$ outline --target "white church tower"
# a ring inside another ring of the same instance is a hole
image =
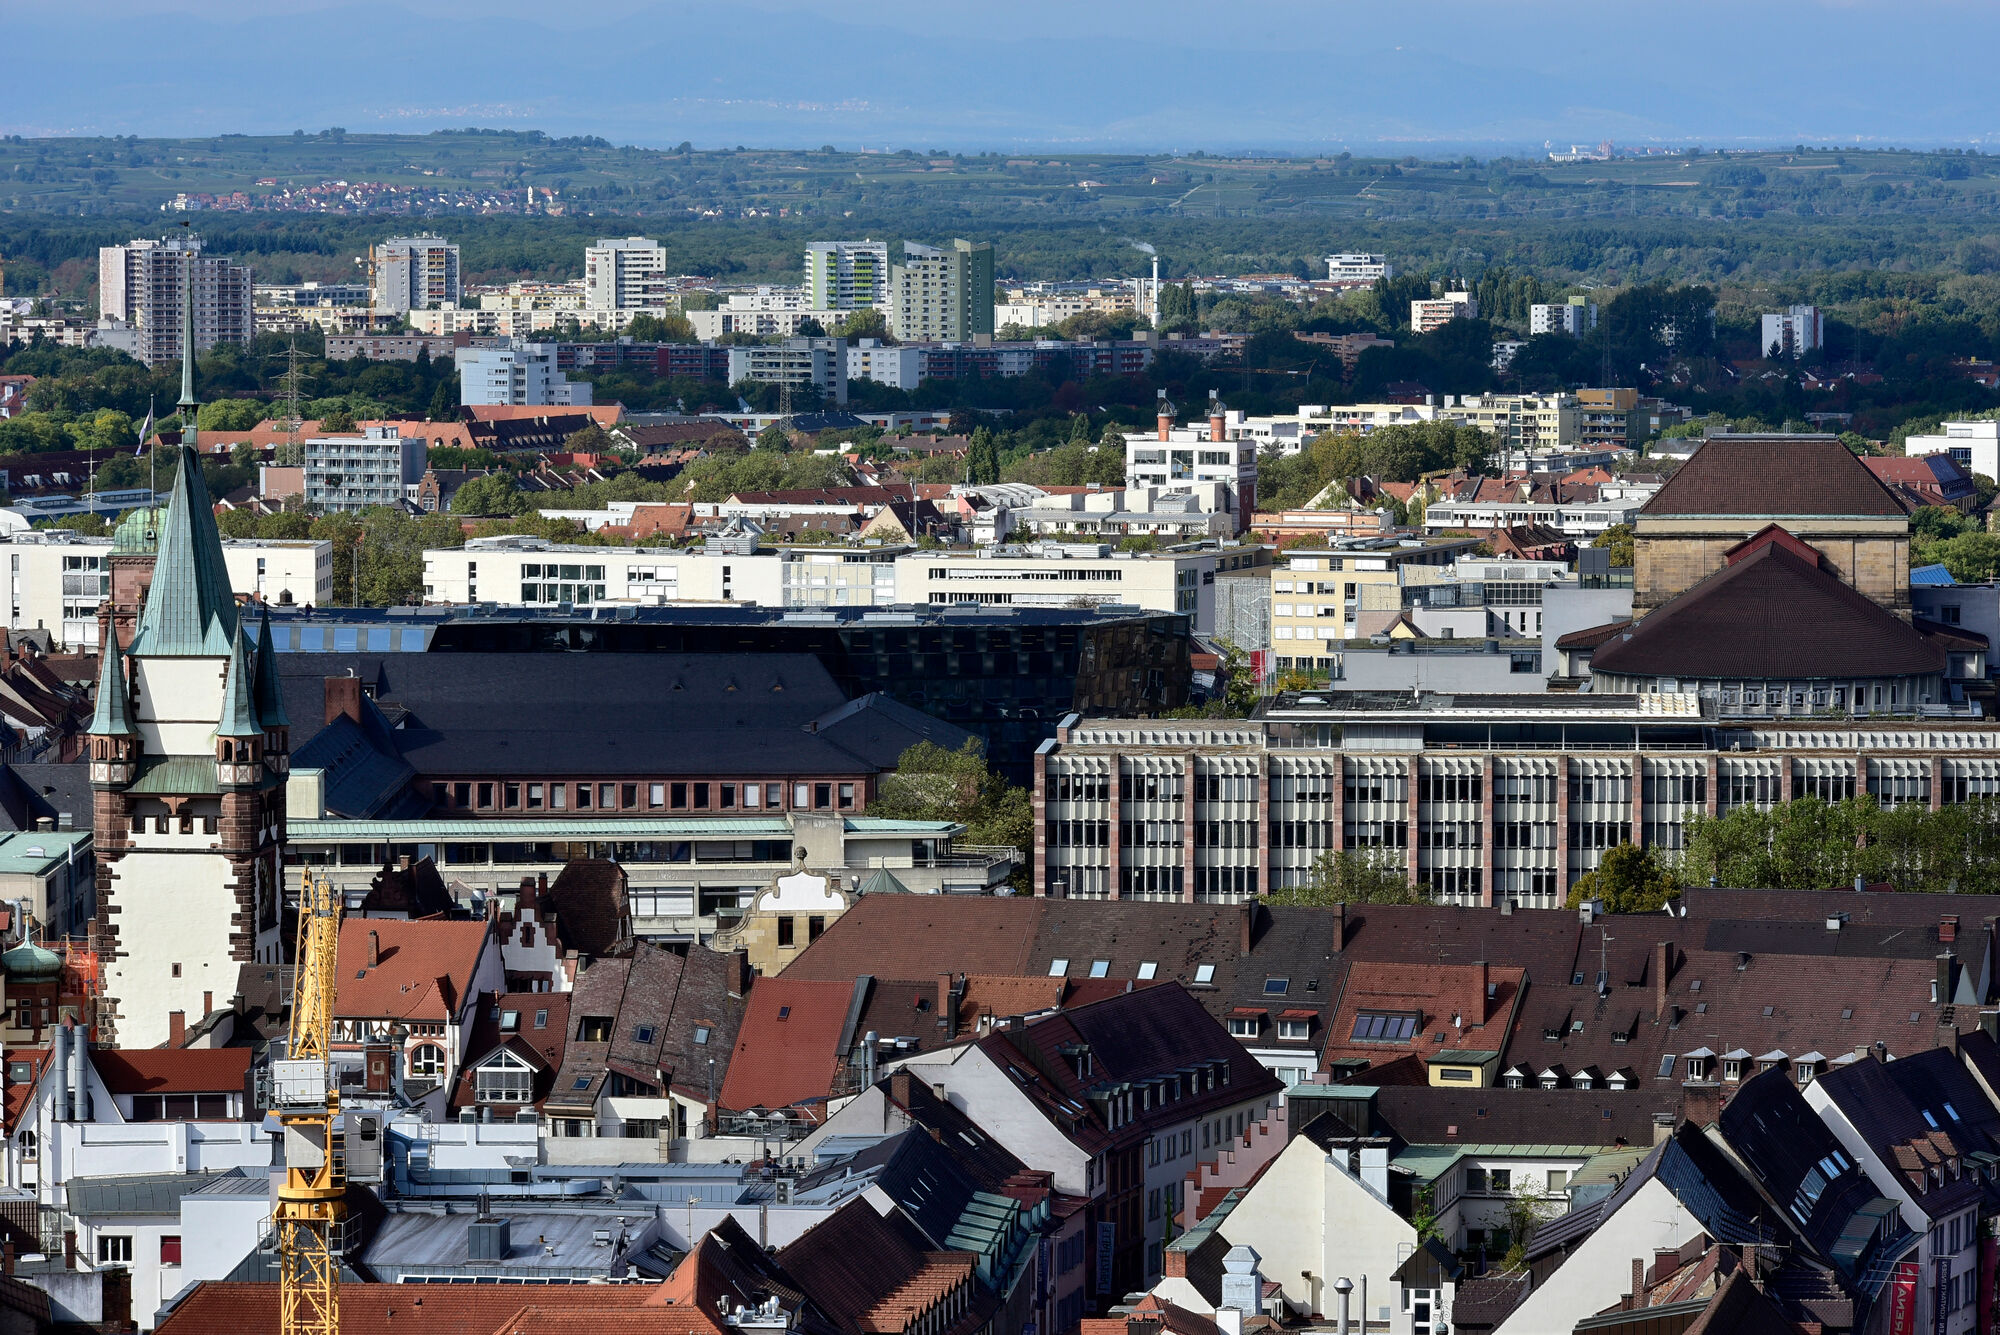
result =
[[[191,294],[185,311],[179,464],[158,542],[153,578],[127,649],[114,631],[105,636],[90,751],[103,998],[98,1020],[101,1043],[148,1048],[167,1043],[177,1017],[191,1026],[234,993],[242,963],[281,961],[280,902],[288,733],[267,626],[252,649],[238,614],[196,442]]]

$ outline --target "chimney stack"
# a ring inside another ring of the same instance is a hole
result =
[[[953,975],[948,971],[937,974],[937,994],[935,1002],[939,1027],[943,1030],[947,1041],[956,1037],[957,1008],[953,988]]]
[[[1954,914],[1941,915],[1939,926],[1938,937],[1941,944],[1952,944],[1956,939],[1959,922],[1958,915]]]
[[[185,1012],[180,1010],[169,1011],[169,1047],[178,1048],[185,1039]]]
[[[1656,943],[1654,962],[1656,1019],[1664,1019],[1667,1008],[1667,998],[1673,954],[1673,944],[1670,940]]]
[[[1174,411],[1173,405],[1167,399],[1165,390],[1159,390],[1157,394],[1156,418],[1157,422],[1157,439],[1161,442],[1167,442],[1170,437]]]
[[[1491,987],[1489,962],[1483,959],[1477,962],[1477,992],[1473,1012],[1478,1018],[1478,1023],[1484,1025],[1491,1019]]]
[[[1333,906],[1331,917],[1332,923],[1332,948],[1336,953],[1344,950],[1347,931],[1347,905],[1343,902]]]
[[[371,968],[377,967],[380,962],[380,942],[379,933],[371,929],[367,934],[367,946],[366,967]]]
[[[1627,1300],[1630,1305],[1627,1309],[1636,1308],[1644,1299],[1645,1285],[1644,1276],[1646,1263],[1644,1258],[1635,1256],[1631,1261],[1631,1290]]]
[[[1219,399],[1217,391],[1211,390],[1209,408],[1209,439],[1211,443],[1219,443],[1226,440],[1226,409]]]
[[[337,719],[344,716],[358,724],[361,719],[361,683],[358,677],[341,676],[326,678],[324,682],[324,724],[330,726]]]
[[[740,948],[731,952],[732,958],[726,971],[728,996],[732,999],[741,999],[749,988],[750,968],[747,949]]]

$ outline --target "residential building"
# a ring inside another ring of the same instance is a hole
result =
[[[1760,353],[1773,359],[1798,360],[1818,350],[1824,344],[1824,317],[1819,308],[1809,305],[1796,305],[1779,312],[1761,315]]]
[[[1420,299],[1411,301],[1410,322],[1413,333],[1420,335],[1433,332],[1452,320],[1460,318],[1475,319],[1479,313],[1478,303],[1468,291],[1446,292],[1438,298]]]
[[[1577,433],[1575,443],[1585,450],[1623,450],[1635,448],[1652,434],[1650,414],[1640,407],[1638,390],[1631,388],[1579,388],[1573,392],[1577,409]]]
[[[676,302],[668,276],[665,249],[658,241],[641,237],[602,239],[585,250],[583,318],[604,328],[622,328],[634,314],[665,315]]]
[[[1598,309],[1596,304],[1583,297],[1573,297],[1563,303],[1534,303],[1530,309],[1530,335],[1556,335],[1579,338],[1598,327]]]
[[[1383,254],[1365,253],[1342,253],[1328,256],[1328,282],[1344,285],[1366,286],[1395,276],[1395,267]]]
[[[954,240],[948,249],[905,241],[902,263],[891,268],[889,317],[892,331],[901,342],[951,340],[968,342],[994,334],[994,251],[991,243]]]
[[[419,236],[392,238],[371,249],[373,306],[378,311],[399,313],[458,305],[461,297],[459,247],[429,234]]]
[[[9,583],[8,628],[47,630],[59,644],[73,651],[92,651],[99,645],[98,607],[111,592],[111,564],[117,555],[140,555],[150,551],[139,525],[120,527],[118,538],[91,538],[64,530],[32,530],[0,537]],[[224,539],[223,554],[231,588],[238,596],[252,596],[275,603],[325,605],[332,597],[331,543],[323,540]],[[151,510],[153,532],[157,534],[160,512]]]
[[[1372,583],[1396,586],[1439,583],[1448,579],[1453,561],[1480,545],[1475,536],[1431,539],[1363,538],[1340,540],[1324,549],[1291,549],[1271,569],[1271,645],[1281,668],[1326,668],[1319,660],[1339,647],[1339,642],[1361,638],[1361,588]]]
[[[1578,442],[1577,400],[1572,394],[1486,394],[1443,397],[1444,414],[1453,420],[1489,432],[1502,450],[1530,453],[1571,450]]]
[[[848,350],[842,338],[790,338],[779,344],[732,346],[729,350],[729,383],[760,382],[813,391],[829,403],[840,405],[847,403]]]
[[[889,243],[864,240],[844,242],[817,242],[807,245],[804,262],[805,284],[810,308],[839,311],[873,308],[885,310],[891,300]]]
[[[885,387],[904,390],[915,389],[921,381],[924,362],[924,351],[918,347],[884,346],[878,339],[863,339],[847,348],[847,378],[851,380],[870,380]]]
[[[1968,473],[1990,479],[2000,479],[2000,421],[1946,421],[1938,433],[1910,435],[1904,442],[1904,454],[1914,457],[1936,454],[1948,454]]]
[[[427,448],[423,438],[403,435],[399,425],[365,427],[358,435],[314,437],[304,443],[304,496],[306,504],[330,511],[359,510],[376,505],[400,506],[425,473]]]
[[[454,356],[459,340],[453,336],[416,334],[350,335],[329,334],[325,341],[327,360],[349,360],[358,357],[373,361],[415,362],[420,355],[426,355],[433,361]]]
[[[182,356],[182,320],[187,283],[192,282],[194,301],[194,351],[205,352],[219,344],[246,344],[254,333],[252,271],[226,259],[203,256],[200,236],[190,233],[157,240],[137,239],[122,245],[99,248],[99,316],[131,326],[136,340],[136,358],[151,368]]]
[[[1580,542],[1588,542],[1612,527],[1632,524],[1641,509],[1640,501],[1623,499],[1566,503],[1522,500],[1469,501],[1435,500],[1424,507],[1423,530],[1432,534],[1512,528],[1536,528],[1553,530]]]
[[[833,329],[846,317],[843,311],[802,307],[783,309],[725,307],[720,309],[690,311],[685,314],[696,338],[705,342],[711,342],[733,334],[790,339],[800,336],[800,330],[810,324],[818,325],[823,334]]]
[[[592,402],[592,387],[588,381],[571,382],[557,367],[553,345],[516,343],[509,347],[466,348],[455,356],[461,383],[460,401],[463,406],[589,406]]]

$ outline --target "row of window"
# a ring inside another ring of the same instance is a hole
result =
[[[434,784],[436,800],[440,806],[465,810],[587,811],[594,810],[738,810],[785,809],[785,783],[635,782],[613,783],[566,782],[464,781]],[[791,784],[791,809],[855,809],[865,798],[859,783],[795,783]]]

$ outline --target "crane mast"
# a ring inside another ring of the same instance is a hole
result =
[[[272,1091],[283,1129],[286,1170],[273,1215],[281,1270],[281,1329],[284,1335],[339,1335],[339,1274],[345,1239],[345,1159],[339,1124],[339,1095],[330,1064],[341,898],[327,880],[314,878],[309,869],[302,874],[295,976],[292,991],[288,1050],[285,1059],[272,1062]]]

